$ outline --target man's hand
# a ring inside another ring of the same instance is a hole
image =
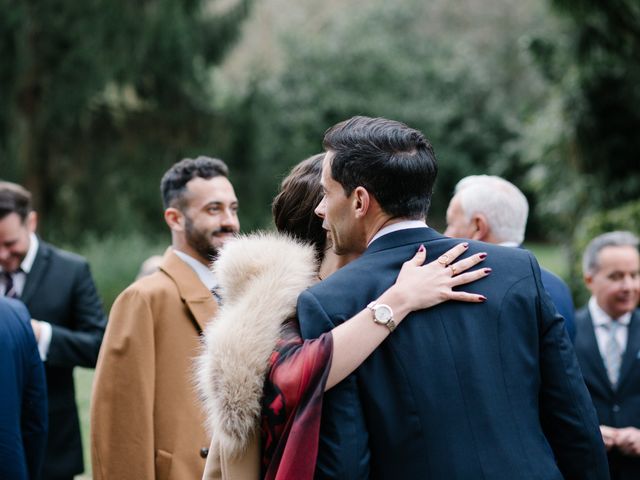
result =
[[[616,441],[616,446],[624,453],[628,455],[640,456],[640,430],[634,427],[625,427],[617,430]]]
[[[617,446],[617,440],[619,429],[618,429],[604,425],[600,425],[600,429],[604,444],[607,450],[609,450],[615,446]]]
[[[39,321],[34,319],[31,319],[31,324],[37,343],[40,339],[41,329],[42,328]]]

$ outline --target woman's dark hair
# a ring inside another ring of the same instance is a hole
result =
[[[322,220],[313,212],[322,199],[323,195],[322,188],[320,183],[324,154],[317,154],[301,162],[294,167],[286,178],[282,181],[280,191],[273,201],[272,212],[276,228],[279,232],[288,234],[297,239],[312,244],[315,248],[319,258],[323,255],[326,242],[326,233],[322,226]]]

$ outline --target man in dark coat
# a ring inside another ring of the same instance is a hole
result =
[[[638,250],[639,239],[630,232],[618,231],[603,234],[593,239],[586,248],[583,257],[583,272],[585,282],[592,295],[587,305],[576,313],[577,333],[575,343],[575,348],[584,378],[597,412],[604,441],[607,448],[612,480],[635,480],[640,478],[640,310],[638,304],[640,297],[640,256]]]
[[[49,245],[36,236],[37,216],[31,205],[31,194],[21,186],[8,182],[0,182],[0,295],[18,298],[27,306],[31,315],[31,323],[38,345],[40,357],[45,363],[49,403],[49,434],[43,474],[45,480],[68,480],[83,472],[83,455],[72,368],[78,366],[91,368],[95,366],[106,323],[106,319],[87,261],[81,257]]]
[[[30,324],[30,317],[24,305],[16,300],[0,297],[0,392],[0,470],[0,478],[16,480],[39,479],[44,458],[47,430],[47,407],[46,386],[43,366],[39,356],[36,342]]]
[[[325,155],[322,178],[325,195],[316,211],[323,219],[337,254],[363,253],[360,257],[302,294],[298,301],[298,316],[304,338],[315,338],[367,307],[371,310],[371,328],[387,328],[393,332],[351,376],[325,394],[316,478],[365,479],[393,479],[604,480],[608,478],[607,462],[597,419],[562,320],[543,288],[536,259],[525,250],[469,241],[468,254],[488,252],[483,268],[492,267],[492,274],[471,287],[486,298],[485,304],[446,302],[436,307],[412,313],[396,330],[390,306],[366,303],[394,283],[403,262],[424,244],[430,261],[435,259],[454,276],[458,273],[445,252],[459,243],[428,228],[424,223],[437,170],[433,148],[421,133],[398,122],[356,116],[331,128],[324,137]]]

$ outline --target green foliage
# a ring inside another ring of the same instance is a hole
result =
[[[640,235],[640,200],[635,200],[615,208],[590,215],[584,218],[577,227],[572,244],[571,256],[572,260],[571,269],[571,280],[570,284],[576,300],[576,305],[582,305],[588,300],[588,294],[582,281],[582,270],[581,263],[582,255],[588,243],[595,237],[601,234],[617,230],[625,230]]]
[[[562,34],[541,36],[531,41],[531,50],[537,59],[541,71],[553,86],[547,101],[541,108],[541,115],[525,127],[519,146],[531,188],[540,194],[539,217],[565,238],[569,237],[581,218],[640,197],[640,167],[637,159],[640,148],[640,113],[637,107],[640,101],[640,4],[635,0],[618,0],[610,2],[600,2],[593,0],[551,0],[564,20]]]
[[[240,23],[247,16],[250,0],[239,0],[226,9],[213,9],[213,2],[202,0],[153,0],[145,2],[130,2],[119,0],[39,0],[35,2],[0,1],[0,90],[3,96],[0,106],[0,154],[3,177],[22,183],[33,192],[48,238],[69,240],[90,231],[100,234],[116,231],[161,231],[163,222],[158,222],[160,177],[167,167],[182,157],[202,153],[217,155],[224,152],[226,134],[223,121],[212,108],[212,90],[209,77],[209,69],[220,61],[238,36]]]
[[[153,236],[136,233],[128,234],[114,234],[106,237],[100,238],[91,235],[86,237],[82,244],[70,247],[66,246],[68,250],[74,251],[86,257],[91,267],[98,291],[104,304],[105,313],[108,313],[115,298],[130,284],[134,281],[144,260],[153,255],[162,255],[169,244],[169,238],[164,239],[160,236]]]
[[[473,14],[482,17],[482,27],[475,28],[464,21],[469,12],[461,13],[447,2],[422,2],[408,0],[391,3],[379,1],[344,9],[339,18],[321,26],[319,34],[311,36],[304,30],[290,31],[284,39],[285,65],[274,73],[256,78],[245,101],[237,104],[236,111],[248,115],[245,131],[251,132],[234,158],[248,155],[254,165],[255,183],[268,182],[269,188],[257,186],[263,203],[270,201],[277,176],[304,158],[320,151],[323,132],[332,125],[353,115],[383,116],[403,121],[423,131],[433,143],[440,162],[440,173],[432,210],[435,220],[442,220],[454,183],[464,175],[491,171],[513,178],[521,173],[513,167],[511,145],[522,121],[534,108],[543,92],[543,85],[530,63],[526,46],[519,42],[521,27],[534,9],[508,7],[507,2],[493,1],[491,6],[508,9],[508,22],[500,15],[491,18],[480,6],[470,5]]]

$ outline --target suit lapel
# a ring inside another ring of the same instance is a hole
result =
[[[585,357],[588,363],[587,367],[591,369],[592,373],[589,378],[597,379],[602,390],[613,394],[613,389],[608,377],[604,363],[599,348],[591,316],[587,308],[585,308],[584,315],[580,320],[583,324],[581,329],[585,332],[585,336],[583,340],[585,344]]]
[[[164,255],[162,264],[160,268],[176,283],[180,296],[187,306],[191,314],[195,329],[200,333],[215,314],[218,306],[212,294],[201,281],[196,273],[169,248]]]
[[[640,352],[640,315],[636,309],[632,315],[628,330],[628,337],[626,349],[623,355],[622,363],[619,377],[618,388],[621,388],[631,373],[633,365],[638,361],[638,355]]]
[[[37,253],[30,271],[26,276],[26,280],[20,300],[27,305],[37,290],[42,278],[48,267],[51,254],[51,250],[47,244],[41,241],[40,241]]]

